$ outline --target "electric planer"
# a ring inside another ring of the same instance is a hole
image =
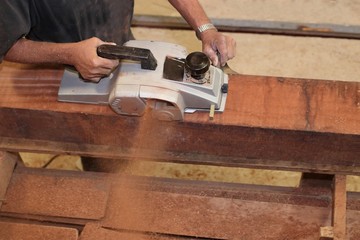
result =
[[[102,45],[98,47],[97,52],[99,56],[112,59],[121,59],[119,67],[109,76],[102,79],[97,83],[84,81],[75,70],[66,69],[62,78],[58,96],[58,101],[94,104],[108,104],[117,114],[135,116],[142,116],[147,108],[151,108],[152,116],[160,120],[183,120],[185,113],[192,113],[196,111],[224,112],[228,88],[228,75],[218,68],[211,65],[210,61],[204,53],[198,52],[188,54],[184,46],[163,42],[130,40],[122,46],[108,45]]]

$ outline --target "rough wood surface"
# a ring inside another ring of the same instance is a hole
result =
[[[76,229],[70,228],[50,226],[35,224],[9,223],[11,222],[0,222],[0,240],[57,240],[61,239],[66,240],[78,240],[78,232]]]
[[[346,222],[347,206],[346,179],[346,175],[335,175],[334,180],[333,201],[333,205],[332,220],[333,228],[334,240],[338,240],[347,239],[347,227]]]
[[[61,218],[53,216],[52,212],[39,212],[35,207],[24,216],[20,205],[25,191],[7,192],[18,196],[12,199],[14,213],[10,214],[3,209],[0,213],[0,222],[12,222],[30,221],[35,226],[50,223],[53,227],[80,228],[86,226],[79,239],[100,239],[104,237],[115,239],[125,236],[139,236],[144,235],[144,239],[272,239],[317,239],[320,226],[331,225],[331,207],[319,203],[320,196],[314,194],[317,192],[326,195],[332,194],[327,190],[319,189],[300,191],[288,189],[280,190],[272,187],[248,188],[238,184],[218,185],[211,183],[192,181],[168,180],[153,178],[137,178],[126,176],[98,173],[72,172],[66,171],[34,169],[23,168],[15,171],[16,177],[12,179],[13,189],[17,189],[16,185],[22,186],[22,181],[43,178],[42,189],[31,188],[26,193],[29,197],[54,186],[54,181],[58,181],[60,175],[64,179],[68,179],[81,183],[85,178],[90,180],[85,184],[74,184],[71,189],[79,195],[84,196],[85,204],[92,201],[97,202],[97,196],[89,194],[89,189],[94,187],[102,189],[97,182],[108,181],[111,185],[104,218],[98,219],[78,219],[78,205],[73,202],[71,198],[65,197],[61,203],[61,208],[66,210]],[[349,238],[357,240],[360,236],[359,210],[348,209],[347,217]],[[103,208],[103,204],[91,204],[91,211],[99,211],[95,208]],[[63,184],[58,184],[58,192],[64,192],[68,187]],[[53,207],[57,208],[55,203],[49,202]]]
[[[207,113],[187,114],[184,122],[161,122],[151,119],[150,113],[140,118],[115,115],[107,106],[61,103],[57,101],[57,93],[63,69],[54,67],[45,69],[11,64],[3,64],[0,74],[0,149],[13,150],[17,147],[36,152],[40,147],[36,143],[48,143],[49,148],[43,147],[43,151],[51,151],[82,153],[94,156],[117,158],[144,159],[232,166],[238,166],[325,172],[360,173],[360,107],[360,83],[325,81],[234,75],[230,78],[228,99],[224,113],[215,115],[214,120],[209,120]]]
[[[14,173],[6,195],[7,202],[3,206],[1,211],[11,213],[39,215],[57,217],[64,217],[82,219],[101,219],[105,214],[110,186],[109,182],[102,178],[99,178],[90,174],[83,173],[78,178],[76,172],[71,172],[64,176],[55,171],[48,170],[32,172],[26,168],[22,169],[17,169]]]
[[[8,153],[0,151],[0,210],[1,208],[3,203],[6,201],[5,196],[14,168],[16,164],[16,157]]]
[[[207,113],[186,114],[185,122],[207,123],[211,125],[230,125],[306,131],[348,134],[360,134],[360,87],[360,83],[312,80],[254,76],[235,75],[230,77],[229,92],[225,113],[216,115],[214,121],[209,121]],[[55,66],[46,68],[38,66],[37,67],[7,63],[2,63],[0,67],[0,94],[0,108],[16,108],[21,109],[62,111],[70,113],[77,113],[114,114],[107,106],[100,106],[64,103],[56,102],[58,88],[63,71],[61,67]]]
[[[98,224],[90,224],[92,223],[86,225],[80,236],[79,240],[99,240],[97,239],[116,240],[122,239],[131,240],[179,240],[183,239],[192,240],[202,240],[203,238],[192,237],[186,236],[179,236],[168,234],[149,233],[145,232],[139,232],[123,229],[117,229],[105,228]],[[211,240],[210,238],[206,240]]]

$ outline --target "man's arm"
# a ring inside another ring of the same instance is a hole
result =
[[[102,58],[97,56],[96,49],[98,46],[106,43],[97,38],[93,38],[74,43],[59,43],[41,42],[29,40],[22,38],[17,41],[6,54],[4,58],[5,60],[23,63],[31,63],[35,64],[54,63],[73,65],[84,79],[95,81],[99,81],[101,77],[108,75],[118,64],[119,60],[111,60]]]
[[[199,37],[202,42],[203,46],[203,52],[208,55],[212,62],[216,66],[224,66],[227,61],[235,56],[236,50],[236,44],[235,40],[231,37],[218,32],[216,29],[209,29],[199,33],[198,29],[205,24],[211,23],[209,19],[203,9],[198,0],[168,0],[178,11],[194,30],[197,31]],[[220,60],[218,57],[219,54]]]

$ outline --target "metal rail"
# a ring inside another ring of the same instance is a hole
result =
[[[264,34],[283,35],[291,36],[312,37],[338,38],[347,39],[360,39],[360,26],[352,25],[344,25],[321,23],[318,24],[314,23],[297,23],[293,22],[271,21],[247,20],[236,19],[212,18],[211,21],[216,26],[219,31],[227,32],[244,33]],[[134,15],[132,23],[132,27],[147,27],[154,28],[175,29],[190,30],[191,28],[182,17],[178,17],[149,15]]]

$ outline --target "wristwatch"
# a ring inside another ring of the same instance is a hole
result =
[[[200,35],[203,31],[204,32],[208,30],[213,29],[217,31],[216,27],[211,23],[207,23],[205,24],[204,24],[198,27],[196,31],[196,36],[200,41],[201,39]]]

